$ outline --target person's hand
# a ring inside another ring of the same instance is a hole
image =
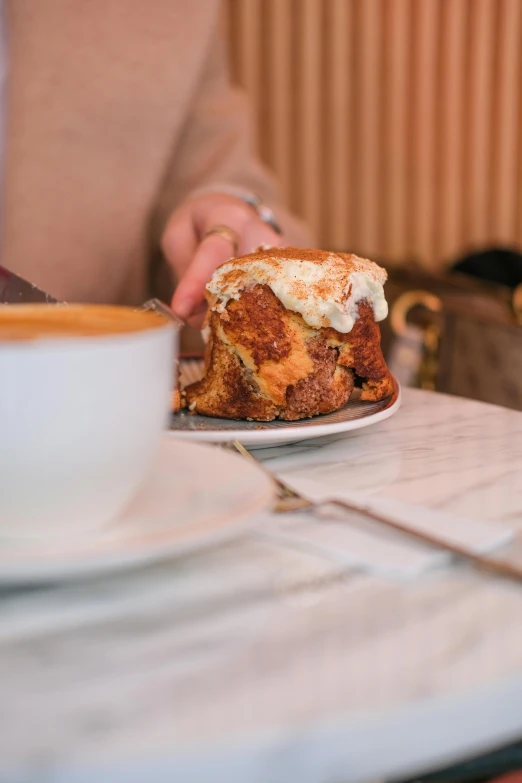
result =
[[[204,300],[205,286],[210,280],[215,269],[234,255],[243,255],[251,252],[261,245],[280,246],[283,242],[282,237],[261,220],[254,210],[240,199],[227,194],[207,193],[189,199],[173,212],[162,237],[162,249],[178,280],[178,285],[172,301],[172,308],[177,315],[196,327],[201,327],[206,307]],[[209,233],[218,226],[225,226],[231,231],[222,233]]]

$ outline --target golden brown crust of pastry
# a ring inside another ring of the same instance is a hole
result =
[[[358,317],[351,332],[344,334],[330,328],[322,330],[329,344],[340,347],[339,364],[354,370],[356,374],[362,381],[362,389],[361,400],[378,401],[393,393],[393,381],[383,356],[380,346],[380,329],[374,319],[372,307],[366,302],[359,302]]]
[[[187,387],[184,394],[185,405],[190,411],[216,417],[269,421],[277,417],[278,409],[271,399],[259,393],[254,378],[242,364],[236,352],[220,339],[216,339],[215,335],[219,329],[220,316],[213,312],[209,323],[211,335],[206,350],[206,372],[202,380]]]
[[[240,299],[229,301],[223,313],[211,312],[208,323],[210,334],[206,357],[206,372],[203,379],[185,390],[186,405],[192,411],[209,416],[266,421],[276,419],[295,420],[338,410],[348,402],[354,386],[354,376],[362,383],[361,399],[381,400],[393,392],[392,379],[380,351],[380,331],[369,303],[360,302],[359,316],[351,332],[345,335],[330,328],[314,329],[307,325],[300,315],[286,309],[268,286],[257,285],[243,291]],[[316,260],[316,251],[309,251],[312,260]],[[304,258],[307,251],[299,251],[299,258]]]
[[[285,407],[287,389],[309,375],[313,369],[313,363],[303,343],[303,332],[268,286],[255,286],[244,291],[240,300],[230,302],[222,317],[218,331],[218,337],[233,348],[242,364],[254,374],[259,392],[271,399],[273,403]]]
[[[177,412],[182,408],[181,401],[181,394],[179,389],[175,389],[172,393],[171,406],[173,412]]]
[[[279,418],[286,420],[296,420],[324,413],[328,413],[341,408],[349,401],[354,385],[354,375],[350,370],[338,365],[338,351],[334,348],[329,347],[321,335],[306,340],[306,347],[313,364],[313,371],[305,379],[301,380],[295,385],[288,388],[286,398],[286,407],[279,413]]]
[[[222,327],[230,344],[239,344],[249,352],[255,365],[259,367],[266,361],[278,362],[287,358],[292,350],[292,336],[288,331],[287,324],[286,309],[266,286],[256,286],[243,292],[240,300],[231,300],[226,310],[227,317],[223,319]]]

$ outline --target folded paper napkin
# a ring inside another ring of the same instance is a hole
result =
[[[374,574],[394,578],[414,578],[431,569],[447,564],[452,556],[445,551],[424,544],[365,518],[361,514],[346,512],[346,516],[337,516],[332,520],[316,515],[312,511],[287,514],[263,514],[258,517],[255,533],[275,543],[321,554],[337,563],[364,569]],[[506,546],[513,539],[513,531],[504,525],[481,519],[458,516],[452,513],[409,504],[385,497],[344,490],[325,495],[324,486],[308,478],[298,478],[293,475],[287,482],[295,489],[315,502],[334,498],[361,505],[421,532],[430,532],[452,543],[458,544],[476,553],[487,554]]]

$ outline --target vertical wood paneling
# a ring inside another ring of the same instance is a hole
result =
[[[270,130],[272,145],[272,153],[271,162],[278,174],[285,200],[289,200],[291,196],[291,147],[293,136],[290,95],[292,91],[292,50],[295,40],[292,18],[292,0],[279,0],[271,5],[270,54],[264,60],[272,105]]]
[[[358,34],[355,40],[356,52],[356,63],[355,67],[356,81],[354,88],[356,96],[354,115],[358,131],[354,140],[357,146],[352,184],[356,194],[355,208],[356,222],[354,226],[353,239],[357,246],[365,248],[366,255],[375,257],[378,253],[380,185],[379,178],[381,158],[380,136],[381,136],[382,85],[380,68],[382,15],[380,10],[381,0],[355,0],[356,21]]]
[[[409,194],[409,210],[410,216],[408,221],[409,255],[415,259],[429,259],[432,250],[435,185],[435,170],[437,62],[438,11],[440,7],[440,0],[422,0],[412,4],[411,46],[412,50],[411,117],[410,137],[411,151],[411,186]]]
[[[353,143],[353,119],[351,110],[353,99],[353,81],[350,77],[351,57],[349,33],[353,28],[353,4],[344,0],[331,0],[327,4],[326,24],[329,35],[325,48],[326,68],[326,82],[324,86],[327,96],[325,134],[325,143],[327,154],[326,190],[321,186],[321,194],[326,206],[321,234],[324,235],[325,244],[340,248],[346,244],[346,237],[353,235],[353,190],[350,180],[350,153]]]
[[[517,246],[522,246],[522,145],[521,141],[522,137],[522,80],[519,76],[518,85],[518,101],[516,97],[514,99],[518,104],[518,127],[516,136],[517,140],[517,163],[513,168],[514,176],[516,180],[516,186],[517,194],[516,198],[514,235]],[[519,67],[518,74],[522,73],[522,44],[519,37]]]
[[[443,0],[441,11],[441,33],[438,110],[440,116],[437,164],[438,175],[437,206],[435,218],[435,227],[434,248],[431,254],[435,262],[449,260],[461,243],[463,192],[463,154],[465,138],[465,93],[466,31],[466,3],[461,1]]]
[[[380,188],[382,196],[383,245],[391,257],[400,257],[404,252],[406,242],[408,147],[408,101],[411,67],[411,49],[408,45],[410,39],[411,9],[411,0],[389,0],[384,7],[383,68],[382,67],[384,113],[383,120],[383,173]]]
[[[322,182],[322,169],[321,164],[323,141],[321,137],[322,81],[321,65],[322,61],[321,54],[323,43],[321,36],[322,4],[316,0],[300,0],[300,23],[298,45],[298,68],[302,81],[298,94],[299,99],[296,126],[299,127],[302,140],[301,152],[303,157],[300,162],[302,169],[302,191],[300,195],[302,207],[302,213],[316,234],[321,235],[320,217],[321,213],[321,189],[317,184]]]
[[[513,175],[516,171],[517,146],[520,142],[519,133],[519,101],[515,99],[522,86],[522,61],[520,55],[520,47],[522,27],[522,5],[519,0],[498,0],[499,9],[498,40],[496,48],[498,60],[494,85],[494,114],[497,118],[493,125],[491,195],[491,234],[498,242],[509,242],[512,238],[512,233],[516,217],[516,199],[517,183]]]
[[[252,96],[261,151],[282,180],[283,191],[292,206],[309,220],[323,246],[348,249],[392,263],[415,257],[429,267],[450,260],[466,250],[496,242],[522,246],[522,0],[227,0],[234,76]]]
[[[468,0],[469,50],[467,81],[467,100],[466,104],[467,120],[465,131],[465,170],[466,188],[464,192],[464,201],[465,209],[462,239],[474,246],[479,247],[487,242],[489,219],[488,211],[491,182],[490,149],[492,123],[494,48],[495,14],[498,10],[498,4],[489,0]]]

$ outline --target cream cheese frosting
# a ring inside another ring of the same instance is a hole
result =
[[[358,303],[364,300],[372,305],[376,322],[386,318],[388,310],[383,288],[387,276],[386,271],[373,262],[353,255],[304,250],[293,248],[261,248],[255,253],[228,261],[217,269],[207,287],[215,302],[213,309],[221,313],[231,299],[239,299],[243,290],[256,284],[268,286],[287,309],[299,313],[307,324],[313,328],[331,327],[342,333],[351,332],[358,315]]]

